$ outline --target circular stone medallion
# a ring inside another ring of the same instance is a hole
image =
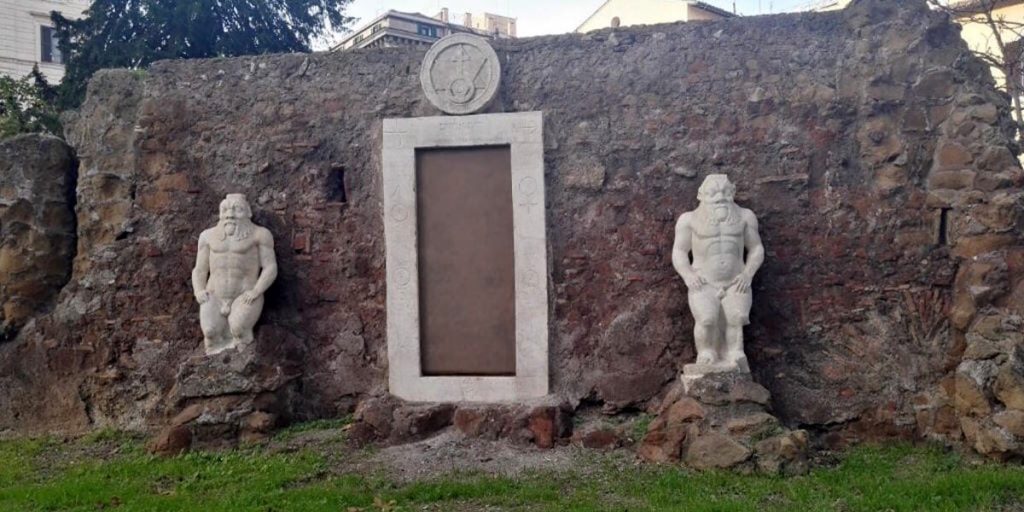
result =
[[[448,36],[436,42],[427,53],[421,67],[420,79],[426,96],[434,106],[446,113],[460,115],[475,113],[487,106],[496,97],[501,75],[501,70],[497,55],[491,46],[482,38],[470,34],[461,33]]]

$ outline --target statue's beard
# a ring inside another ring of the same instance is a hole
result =
[[[250,219],[243,218],[237,219],[222,219],[218,222],[221,229],[221,239],[243,240],[249,237],[253,230],[253,225]]]
[[[727,202],[711,203],[701,203],[700,208],[703,212],[702,216],[710,222],[716,224],[731,223],[734,217],[735,205],[732,201]]]

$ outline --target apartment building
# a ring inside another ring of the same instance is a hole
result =
[[[378,16],[349,34],[330,50],[341,51],[357,48],[369,48],[411,45],[430,45],[441,38],[454,33],[471,33],[487,38],[508,38],[516,36],[516,19],[487,13],[479,15],[465,14],[461,25],[450,20],[449,10],[445,8],[432,17],[421,14],[390,10]]]
[[[51,11],[57,11],[69,18],[81,17],[90,4],[91,0],[0,0],[0,73],[16,78],[22,78],[30,73],[34,65],[38,65],[39,69],[51,83],[59,82],[64,74],[63,58],[58,47],[50,15]]]

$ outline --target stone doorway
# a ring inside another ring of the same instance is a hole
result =
[[[548,393],[548,279],[543,158],[542,115],[538,112],[384,120],[383,188],[387,276],[387,325],[389,388],[391,394],[410,401],[459,402],[501,402],[543,397]]]

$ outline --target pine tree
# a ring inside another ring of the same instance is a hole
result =
[[[311,43],[329,31],[344,27],[352,20],[343,13],[350,0],[94,0],[83,19],[73,21],[54,12],[52,16],[66,63],[65,77],[60,87],[60,103],[63,108],[75,108],[84,98],[86,83],[94,72],[103,68],[142,68],[159,59],[196,58],[290,52],[309,52]]]

